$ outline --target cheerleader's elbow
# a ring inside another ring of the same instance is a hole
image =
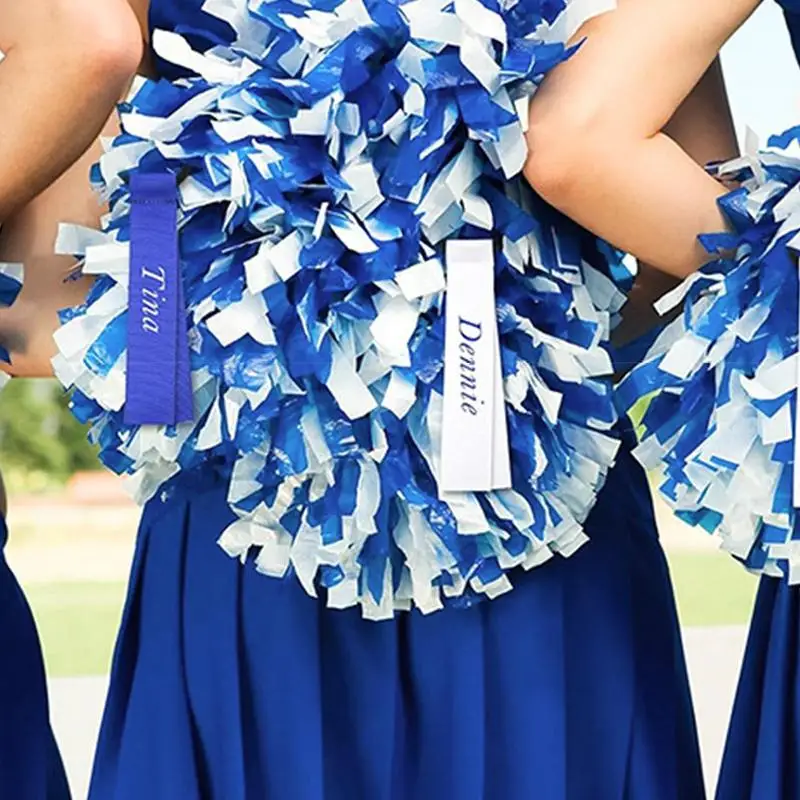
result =
[[[83,90],[102,91],[109,83],[129,79],[138,67],[143,55],[143,36],[136,15],[127,0],[14,0],[7,4],[0,3],[0,50],[6,55],[14,54],[14,61],[22,60],[28,62],[25,73],[38,70],[50,75],[53,82],[72,80],[79,74]]]
[[[80,56],[84,62],[83,68],[87,74],[87,79],[97,82],[108,90],[115,90],[121,93],[136,72],[142,60],[144,48],[142,35],[136,18],[127,2],[114,1],[98,4],[94,14],[86,14],[83,21],[84,26],[81,41],[86,50]]]
[[[550,118],[531,123],[526,135],[528,150],[528,155],[523,173],[525,178],[535,191],[550,204],[558,208],[569,206],[580,188],[582,175],[587,157],[591,157],[586,148],[586,138],[580,127],[563,120]]]

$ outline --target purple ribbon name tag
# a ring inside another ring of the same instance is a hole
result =
[[[177,229],[177,187],[175,177],[168,173],[138,174],[131,175],[131,204],[130,265],[125,423],[131,425],[154,424],[175,425],[193,418],[192,391],[183,285],[179,263]]]

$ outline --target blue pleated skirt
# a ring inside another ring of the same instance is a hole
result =
[[[795,800],[800,797],[800,587],[764,576],[759,587],[727,741],[717,793],[718,800]]]
[[[423,616],[415,611],[381,623],[364,621],[357,610],[334,611],[306,595],[295,579],[269,579],[225,556],[215,541],[232,519],[222,485],[197,486],[145,508],[90,790],[90,800],[532,800],[696,800],[704,796],[696,733],[668,570],[657,537],[646,479],[627,451],[615,469],[588,526],[593,541],[570,559],[557,558],[533,571],[512,575],[516,589],[497,600]]]
[[[69,800],[69,791],[65,773],[50,725],[45,674],[40,645],[33,617],[22,590],[7,563],[3,551],[7,538],[7,528],[4,520],[0,517],[0,800]]]

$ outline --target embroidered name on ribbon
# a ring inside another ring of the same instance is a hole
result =
[[[511,484],[510,462],[495,304],[493,243],[488,240],[448,241],[446,250],[447,284],[445,323],[445,351],[442,450],[440,492],[481,491],[509,488]]]
[[[172,425],[192,419],[193,409],[184,295],[179,261],[177,231],[177,189],[175,177],[169,173],[137,174],[131,176],[131,232],[125,423],[130,424],[159,424]]]

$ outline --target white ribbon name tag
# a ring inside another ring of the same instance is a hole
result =
[[[511,484],[510,463],[494,293],[494,257],[492,241],[487,240],[448,241],[446,251],[447,275],[443,417],[440,492],[481,491],[509,488]]]

